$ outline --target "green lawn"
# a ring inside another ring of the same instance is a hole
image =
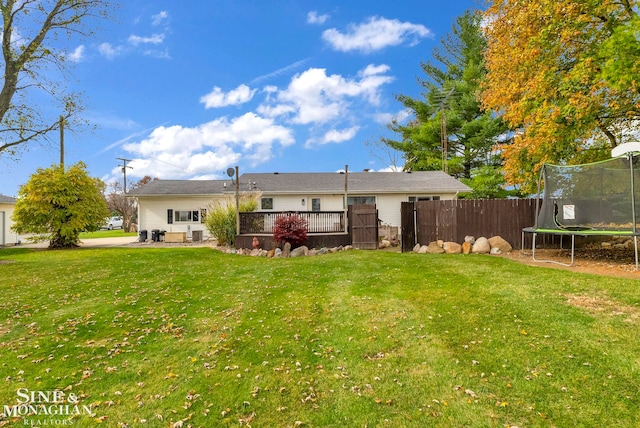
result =
[[[90,406],[95,415],[88,416],[82,407],[72,421],[74,426],[145,427],[216,427],[220,426],[307,427],[417,426],[422,427],[636,427],[640,418],[640,319],[638,282],[521,265],[500,257],[405,254],[369,251],[352,251],[307,258],[270,259],[225,255],[207,248],[138,249],[121,248],[50,251],[14,248],[0,250],[0,406],[19,405],[26,390],[62,393],[78,406]],[[45,421],[63,422],[66,415],[9,417],[6,424],[43,426]]]

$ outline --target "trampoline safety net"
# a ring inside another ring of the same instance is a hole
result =
[[[640,207],[638,207],[640,182],[640,173],[637,169],[640,158],[636,155],[615,158],[595,163],[567,166],[545,164],[542,168],[540,189],[544,188],[541,205],[537,216],[535,229],[540,230],[574,231],[576,234],[606,232],[611,235],[620,234],[635,234]]]

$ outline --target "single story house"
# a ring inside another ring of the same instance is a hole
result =
[[[240,192],[256,192],[260,198],[259,211],[343,211],[345,195],[348,205],[376,203],[381,224],[399,227],[401,223],[400,202],[426,200],[455,200],[460,192],[470,192],[470,188],[442,171],[425,171],[421,172],[378,172],[320,173],[244,173],[238,180]],[[128,192],[127,196],[136,198],[138,206],[138,229],[150,231],[154,229],[176,232],[187,232],[188,237],[194,230],[202,230],[205,240],[209,235],[202,222],[207,210],[212,203],[235,203],[236,184],[231,179],[223,180],[155,180]]]
[[[17,244],[19,241],[19,235],[11,231],[10,229],[13,223],[11,219],[15,206],[17,200],[12,197],[0,194],[0,247],[9,244]]]

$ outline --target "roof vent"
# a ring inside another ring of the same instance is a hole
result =
[[[278,172],[274,172],[274,175],[278,175],[280,173]]]

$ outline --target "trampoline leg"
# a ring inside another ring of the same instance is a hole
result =
[[[571,235],[571,262],[569,264],[552,260],[543,260],[535,258],[535,250],[536,234],[534,231],[533,236],[532,253],[532,257],[533,261],[537,262],[552,263],[564,266],[572,266],[574,263],[575,235]],[[562,235],[561,237],[561,243],[562,241]]]
[[[575,235],[571,235],[571,263],[568,265],[571,266],[574,264],[574,259],[575,241]]]
[[[635,261],[636,269],[637,271],[639,266],[638,255],[638,237],[634,235],[634,243],[635,257]]]

